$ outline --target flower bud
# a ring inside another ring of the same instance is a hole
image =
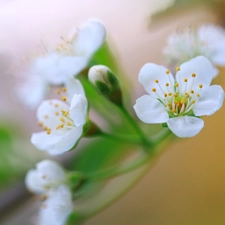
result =
[[[121,92],[120,88],[119,83],[116,77],[109,68],[103,65],[97,65],[92,67],[91,67],[88,74],[88,77],[90,81],[100,92],[102,94],[111,101],[118,105],[122,104],[121,96]]]

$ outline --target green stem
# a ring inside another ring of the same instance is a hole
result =
[[[121,111],[126,117],[129,122],[133,127],[139,135],[141,138],[144,145],[145,146],[146,146],[150,147],[152,144],[146,137],[143,131],[142,130],[131,116],[127,111],[123,105],[122,105],[119,107]]]

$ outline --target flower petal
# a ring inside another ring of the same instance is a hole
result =
[[[82,85],[80,81],[77,79],[71,78],[73,79],[67,79],[64,84],[65,84],[67,94],[69,101],[70,102],[71,102],[74,95],[75,94],[80,94],[85,95],[85,93]]]
[[[137,99],[135,106],[134,104],[134,109],[136,113],[140,120],[146,123],[153,123],[151,124],[159,123],[163,123],[168,121],[169,117],[167,112],[165,108],[161,102],[155,99],[148,95],[145,95]]]
[[[180,117],[170,118],[167,123],[168,126],[171,131],[177,136],[181,138],[190,137],[192,137],[198,134],[204,126],[204,121],[201,119],[195,117],[189,116],[182,116]]]
[[[75,94],[72,99],[70,110],[70,115],[74,122],[76,126],[79,126],[85,124],[86,120],[86,117],[88,104],[87,100],[85,96],[80,94],[79,95]]]
[[[147,92],[152,96],[158,98],[156,97],[164,98],[164,93],[168,93],[169,91],[173,93],[174,83],[174,79],[171,73],[170,74],[166,74],[167,68],[163,67],[165,66],[160,66],[153,63],[146,63],[141,69],[139,75],[139,81],[144,87]],[[156,92],[151,91],[154,87],[156,90]],[[169,83],[169,86],[167,87],[166,88],[166,83]],[[154,81],[158,80],[158,84]],[[160,88],[159,86],[160,84]]]
[[[82,29],[78,30],[77,36],[72,44],[73,44],[74,50],[75,51],[77,55],[82,55],[88,58],[91,57],[92,54],[99,49],[105,40],[106,36],[106,31],[105,27],[99,22],[93,21],[90,24],[90,26],[87,26]]]
[[[176,75],[176,79],[179,84],[180,91],[183,93],[192,89],[196,91],[200,90],[199,89],[199,85],[202,84],[204,88],[209,86],[215,73],[214,66],[213,68],[212,64],[206,57],[202,56],[199,56],[194,58],[187,62],[183,63],[180,67],[180,71],[178,71]],[[191,74],[195,73],[196,77],[193,78]],[[186,79],[187,77],[188,81],[189,82],[184,82],[185,77]]]
[[[61,110],[69,111],[69,105],[62,101],[55,99],[51,99],[53,100],[46,100],[41,103],[37,110],[37,119],[43,123],[43,126],[45,126],[51,129],[53,133],[57,134],[61,134],[62,130],[60,129],[56,130],[56,126],[60,124],[61,123],[60,120]]]
[[[221,108],[222,105],[224,100],[224,92],[221,86],[217,85],[213,85],[202,91],[198,100],[194,106],[193,109],[193,111],[196,116],[211,115]]]

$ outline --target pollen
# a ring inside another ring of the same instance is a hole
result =
[[[199,88],[202,88],[204,86],[201,84],[199,84]]]
[[[197,101],[194,100],[192,100],[192,104],[193,104]]]
[[[186,98],[189,98],[190,96],[187,92],[185,95]]]
[[[189,80],[186,78],[184,78],[184,82],[187,82]]]
[[[192,73],[192,77],[196,77],[196,74],[194,73]]]
[[[164,84],[168,87],[169,85],[169,83]]]
[[[68,99],[64,96],[63,96],[60,98],[64,101],[66,101]]]
[[[66,120],[62,117],[61,116],[60,121],[64,123],[65,121]]]
[[[168,94],[164,93],[164,97],[167,97],[167,95]]]
[[[166,70],[166,74],[169,74],[170,72],[170,70]]]
[[[176,98],[178,96],[175,92],[174,97]]]
[[[175,83],[175,87],[178,87],[180,85],[177,83]]]
[[[38,126],[42,127],[43,126],[43,122],[39,121],[38,122]]]
[[[156,88],[152,88],[152,92],[156,92]]]
[[[64,87],[62,88],[63,92],[66,92],[67,91],[66,87]]]
[[[169,103],[166,105],[169,107],[171,107],[171,104]]]
[[[177,66],[176,71],[180,71],[180,67],[178,67]]]
[[[196,94],[196,97],[200,97],[200,94]]]
[[[65,117],[66,116],[70,113],[64,110],[61,110],[61,111]]]
[[[190,93],[193,94],[194,94],[194,90],[190,90]]]
[[[58,116],[59,116],[59,112],[55,112],[55,115]]]
[[[172,96],[172,92],[170,92],[169,91],[168,96]]]
[[[155,83],[159,83],[159,81],[157,80],[155,80]]]
[[[61,124],[57,126],[56,129],[57,130],[64,127],[64,124]]]
[[[61,94],[61,90],[59,88],[57,91],[57,94]]]
[[[49,136],[51,133],[51,131],[49,130],[46,132]]]
[[[44,125],[43,130],[47,130],[46,131],[49,129],[47,128],[49,127],[45,126]]]
[[[69,122],[67,122],[67,126],[71,126],[71,123]]]

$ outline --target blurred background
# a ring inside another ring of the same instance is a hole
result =
[[[137,0],[83,0],[0,0],[0,140],[0,209],[14,200],[11,190],[16,188],[22,196],[25,195],[23,188],[23,178],[26,171],[38,161],[49,156],[35,149],[29,142],[31,133],[37,130],[35,112],[28,109],[16,98],[15,86],[20,82],[19,70],[23,68],[25,59],[29,60],[32,55],[39,51],[41,42],[54,44],[61,35],[66,35],[71,28],[76,27],[91,18],[98,18],[105,26],[107,30],[107,40],[115,56],[118,63],[133,84],[132,96],[133,102],[144,93],[142,86],[138,83],[137,79],[140,68],[147,62],[163,64],[162,50],[166,43],[167,36],[178,29],[184,29],[192,25],[202,24],[210,22],[221,25],[225,24],[225,1],[219,0],[212,1]],[[205,118],[205,127],[195,138],[180,140],[168,146],[166,151],[138,184],[118,201],[85,223],[85,225],[126,225],[153,225],[225,225],[225,219],[225,115],[225,107],[224,107],[214,115]],[[14,202],[7,212],[0,216],[0,225],[30,224],[28,217],[39,208],[27,198],[27,200]],[[221,73],[215,82],[225,87],[225,69],[221,68]],[[11,198],[5,199],[9,192]]]

